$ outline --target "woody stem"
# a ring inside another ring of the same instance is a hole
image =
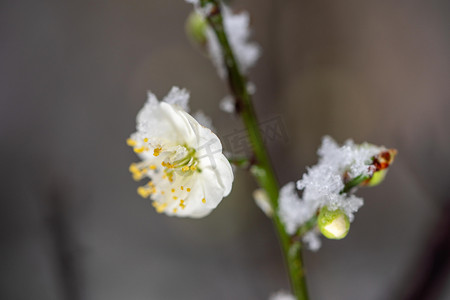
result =
[[[200,0],[201,7],[211,6],[212,8],[206,17],[209,24],[213,30],[221,46],[224,63],[226,67],[229,87],[236,101],[236,107],[244,122],[254,154],[256,158],[256,163],[252,168],[253,174],[258,182],[265,190],[269,197],[274,212],[273,217],[273,223],[278,235],[281,246],[287,266],[292,290],[298,300],[309,300],[307,290],[306,281],[301,251],[302,245],[300,241],[291,239],[287,233],[277,213],[278,203],[279,184],[277,180],[265,145],[258,124],[258,120],[252,102],[252,98],[247,89],[247,80],[241,73],[233,51],[230,46],[227,35],[224,29],[221,7],[218,0]]]

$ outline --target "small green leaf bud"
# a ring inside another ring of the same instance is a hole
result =
[[[343,211],[339,209],[334,211],[330,211],[326,206],[321,209],[318,219],[318,225],[321,232],[324,236],[330,239],[343,239],[347,235],[349,230],[350,224],[348,217]]]
[[[385,178],[387,173],[387,169],[385,169],[378,171],[374,172],[371,178],[367,180],[368,181],[364,184],[370,187],[376,186],[380,184],[384,179]]]
[[[186,22],[186,31],[188,36],[193,42],[197,44],[204,45],[206,42],[206,36],[207,22],[204,17],[200,14],[194,11],[189,16]]]

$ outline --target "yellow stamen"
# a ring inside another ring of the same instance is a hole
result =
[[[154,151],[153,155],[155,156],[159,156],[162,149],[163,148],[157,147],[159,148],[155,148]]]
[[[191,191],[191,188],[188,188],[186,189],[188,193],[189,192]]]
[[[179,198],[177,196],[173,196],[173,199],[176,200]]]
[[[155,201],[152,204],[153,208],[154,206],[155,208],[158,213],[162,213],[167,206],[167,203],[163,203],[161,204]]]
[[[135,146],[134,151],[136,153],[140,153],[144,152],[145,149],[143,145],[142,147],[136,148]]]
[[[136,181],[140,181],[138,180],[142,179],[142,175],[139,171],[139,173],[133,173],[133,175],[132,175],[134,180]]]
[[[184,190],[184,187],[182,186],[179,188],[182,190]]]
[[[148,138],[144,138],[143,142],[144,141],[146,144],[148,142]]]
[[[127,145],[133,147],[137,145],[137,142],[134,140],[130,138],[129,137],[126,141]]]
[[[173,211],[173,213],[176,213],[177,212],[177,208],[174,208]]]
[[[180,202],[179,206],[183,209],[187,206],[184,204],[184,200],[180,200]]]
[[[150,165],[150,169],[153,170],[155,170],[157,168],[156,165]]]
[[[174,187],[173,189],[172,187],[171,192],[174,193],[175,191]]]
[[[135,163],[132,163],[129,167],[129,171],[132,173],[136,173],[140,171],[139,170]]]
[[[189,168],[188,166],[184,166],[182,169],[182,171],[186,172],[187,170],[188,172]]]
[[[206,199],[204,197],[202,200],[203,203],[206,203]]]
[[[197,169],[195,165],[194,165],[189,168],[193,171]]]
[[[137,192],[141,197],[146,198],[150,195],[150,194],[149,190],[144,187],[140,186],[142,187],[138,187]]]

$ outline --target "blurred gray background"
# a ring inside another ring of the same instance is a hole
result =
[[[256,185],[246,172],[238,170],[232,192],[209,217],[198,220],[172,218],[156,214],[148,201],[136,195],[137,184],[128,173],[128,165],[138,158],[124,142],[135,126],[135,115],[145,102],[147,89],[163,97],[174,84],[191,90],[191,108],[202,110],[212,117],[221,137],[243,128],[239,119],[219,111],[218,102],[228,92],[209,61],[184,35],[184,22],[192,7],[182,1],[90,1],[44,0],[40,1],[2,0],[0,4],[0,200],[0,299],[120,300],[125,299],[267,299],[269,294],[288,286],[275,233],[270,222],[256,207],[251,196]],[[254,100],[261,122],[277,116],[283,121],[288,139],[267,141],[280,183],[299,179],[307,166],[317,162],[316,150],[323,134],[329,134],[341,143],[347,138],[398,148],[399,155],[385,182],[379,187],[358,191],[366,200],[345,241],[325,241],[319,253],[304,252],[311,299],[450,299],[449,259],[450,223],[449,203],[450,131],[450,1],[340,1],[246,0],[232,2],[232,8],[248,10],[252,16],[253,38],[262,46],[263,55],[249,76],[257,88]]]

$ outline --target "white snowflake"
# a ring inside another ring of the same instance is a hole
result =
[[[287,292],[283,291],[279,291],[270,296],[269,300],[296,300],[296,298],[291,294]]]
[[[231,95],[227,95],[220,101],[219,108],[223,111],[229,113],[234,113],[235,111],[235,103],[234,99]]]
[[[231,47],[236,57],[241,72],[246,73],[257,61],[261,54],[260,46],[253,42],[249,42],[251,31],[249,26],[250,20],[248,12],[244,11],[237,14],[233,14],[230,8],[225,5],[221,5],[224,27],[226,33]],[[212,61],[216,68],[220,77],[225,78],[227,74],[221,47],[217,38],[212,29],[208,27],[207,32],[208,48]]]
[[[289,182],[281,188],[279,196],[279,204],[278,213],[281,220],[285,226],[286,230],[289,234],[294,234],[299,227],[313,216],[317,208],[315,205],[310,205],[311,203],[307,203],[298,197],[296,190],[294,182]]]
[[[229,7],[222,3],[220,7],[221,8],[224,30],[227,35],[230,46],[234,53],[241,72],[245,74],[257,61],[261,54],[261,48],[257,43],[249,41],[251,35],[251,31],[249,26],[250,22],[250,18],[248,12],[244,11],[237,13],[233,13]],[[206,30],[207,44],[208,53],[212,61],[216,68],[219,75],[222,79],[226,78],[227,72],[222,51],[221,46],[212,28],[209,25]],[[192,4],[197,12],[204,16],[208,15],[212,7],[201,7],[198,0],[186,0],[187,2]]]
[[[305,246],[310,250],[314,252],[318,251],[320,248],[322,243],[320,239],[319,234],[313,230],[312,230],[308,232],[302,237],[302,240]]]

